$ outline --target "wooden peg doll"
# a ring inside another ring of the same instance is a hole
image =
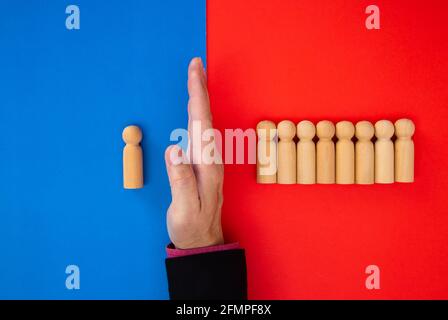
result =
[[[258,140],[257,147],[257,183],[264,184],[273,184],[277,182],[277,147],[275,139],[276,139],[276,125],[271,121],[266,121],[258,122],[257,129]]]
[[[396,136],[395,147],[395,181],[400,182],[409,183],[414,181],[414,143],[412,137],[415,131],[415,125],[411,120],[407,119],[401,119],[395,122],[395,132]]]
[[[122,138],[126,144],[123,150],[123,181],[125,189],[137,189],[143,187],[143,158],[142,149],[140,143],[142,139],[142,133],[139,127],[133,125],[125,128],[122,134]]]
[[[394,126],[391,121],[385,120],[381,120],[375,123],[375,135],[377,139],[375,143],[375,182],[385,184],[394,183],[394,147],[393,143],[391,139],[394,134]]]
[[[334,143],[332,139],[335,133],[335,127],[333,123],[327,120],[323,120],[318,123],[316,127],[316,132],[319,139],[316,146],[317,160],[317,183],[322,184],[331,184],[335,183],[335,147]]]
[[[293,140],[296,134],[296,127],[294,123],[288,120],[284,120],[279,123],[277,127],[277,132],[279,140],[278,145],[278,170],[277,183],[282,184],[295,184],[297,176],[296,171],[296,159],[297,161],[296,152],[296,145]]]
[[[309,121],[305,120],[298,123],[297,128],[297,134],[299,141],[297,144],[297,184],[316,184],[316,147],[313,139],[316,133],[315,125]]]

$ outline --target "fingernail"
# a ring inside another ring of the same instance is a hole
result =
[[[182,163],[184,163],[184,156],[182,150],[182,148],[177,145],[174,145],[170,150],[168,160],[168,165],[171,166],[176,166]]]
[[[201,57],[197,57],[198,62],[201,68],[203,68],[203,65]]]
[[[174,146],[170,147],[168,154],[167,161],[167,162],[169,166],[172,166],[174,164],[173,159],[174,158],[176,153],[178,153],[178,151],[176,147],[177,146]]]

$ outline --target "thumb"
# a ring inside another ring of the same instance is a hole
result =
[[[172,204],[177,208],[184,208],[186,209],[191,208],[198,203],[199,199],[196,178],[191,164],[186,161],[185,155],[181,148],[175,145],[167,148],[165,152],[165,159],[167,171],[171,188],[172,200]]]

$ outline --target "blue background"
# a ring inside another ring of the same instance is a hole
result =
[[[0,298],[51,299],[168,299],[164,262],[166,245],[169,241],[166,230],[166,212],[170,197],[163,156],[171,130],[187,125],[187,95],[186,86],[188,61],[194,56],[205,56],[205,0],[151,1],[78,1],[74,3],[62,1],[1,1],[0,25]],[[122,129],[129,124],[141,125],[144,136],[142,143],[144,153],[145,187],[139,190],[124,190],[122,186]],[[65,267],[72,264],[79,265],[81,273],[81,290],[67,290],[65,286]],[[80,7],[81,30],[67,30],[65,8],[72,3]]]

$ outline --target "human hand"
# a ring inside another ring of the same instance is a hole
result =
[[[221,209],[223,201],[222,189],[223,185],[223,164],[202,164],[179,163],[173,163],[171,153],[180,154],[185,157],[181,148],[177,146],[169,146],[165,152],[166,166],[171,188],[172,201],[167,213],[167,225],[170,238],[177,249],[188,249],[216,245],[224,243],[221,222]],[[206,81],[206,77],[201,58],[194,58],[190,63],[188,71],[188,83],[189,101],[188,105],[189,123],[189,135],[192,136],[191,125],[193,121],[200,121],[202,131],[212,128],[212,119]],[[190,149],[200,148],[202,152],[203,145],[195,146],[191,140]]]

